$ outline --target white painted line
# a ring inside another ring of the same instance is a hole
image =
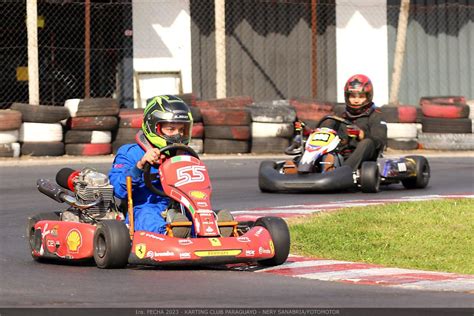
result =
[[[368,276],[379,276],[401,274],[413,273],[422,274],[432,274],[432,272],[428,272],[415,270],[402,269],[398,268],[372,268],[368,269],[358,269],[329,272],[314,273],[294,275],[296,277],[322,280],[326,281],[347,280],[357,280],[363,277]]]
[[[278,270],[285,269],[291,269],[307,267],[314,267],[327,265],[340,264],[351,264],[352,262],[345,261],[329,260],[312,260],[308,261],[305,261],[285,263],[279,266],[278,266],[262,269],[255,272],[265,272]]]

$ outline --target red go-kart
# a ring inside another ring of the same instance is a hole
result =
[[[86,168],[79,172],[65,167],[56,176],[57,184],[45,179],[38,180],[37,184],[40,191],[59,202],[70,204],[67,210],[40,214],[30,217],[28,222],[27,233],[32,256],[36,261],[89,261],[93,259],[99,268],[124,268],[127,264],[164,266],[171,265],[205,265],[250,262],[256,262],[265,266],[279,265],[286,261],[289,253],[290,241],[289,231],[285,221],[277,217],[262,217],[251,223],[231,220],[219,221],[219,212],[212,211],[211,202],[211,185],[206,167],[192,148],[181,144],[175,144],[163,148],[162,152],[168,155],[157,168],[159,173],[152,174],[152,167],[148,163],[144,169],[144,176],[147,187],[156,194],[169,197],[180,207],[185,220],[167,223],[167,235],[144,231],[133,231],[133,202],[131,198],[131,178],[128,185],[129,191],[128,208],[130,224],[125,225],[123,214],[115,203],[112,186],[109,182],[107,176],[92,169]],[[173,236],[173,230],[188,228],[191,234],[186,239]],[[159,176],[163,190],[153,185]],[[223,230],[227,231],[224,238]]]

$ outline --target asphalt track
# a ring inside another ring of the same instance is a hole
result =
[[[0,307],[128,307],[137,308],[178,307],[201,308],[361,308],[463,308],[474,309],[474,295],[463,291],[442,291],[379,286],[289,277],[283,273],[258,273],[218,267],[199,269],[161,269],[145,267],[133,267],[122,270],[100,270],[93,266],[55,265],[39,264],[31,259],[24,236],[26,218],[31,214],[58,209],[63,207],[37,191],[35,184],[37,178],[54,178],[55,172],[64,166],[78,168],[89,166],[106,173],[110,165],[110,158],[80,161],[76,159],[50,160],[0,161],[0,217],[2,225],[0,243]],[[260,159],[247,159],[227,157],[218,159],[205,159],[213,185],[213,208],[227,208],[234,212],[248,213],[258,209],[271,209],[284,206],[323,204],[359,200],[393,199],[431,195],[474,194],[474,158],[470,157],[429,157],[433,175],[429,187],[424,190],[405,191],[401,185],[394,185],[377,194],[368,195],[357,192],[322,194],[265,194],[258,191],[257,172]],[[292,258],[289,263],[299,260]]]

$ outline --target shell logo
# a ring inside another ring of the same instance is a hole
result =
[[[190,195],[193,197],[197,199],[205,199],[207,197],[206,193],[205,193],[201,191],[192,191],[191,190]]]
[[[77,229],[72,229],[72,230],[68,232],[66,239],[67,247],[70,252],[78,252],[78,251],[82,244],[82,237],[80,233]]]

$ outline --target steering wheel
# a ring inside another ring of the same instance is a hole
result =
[[[146,161],[143,168],[143,173],[145,184],[150,191],[160,196],[164,197],[168,197],[162,190],[153,185],[152,181],[153,181],[159,178],[158,173],[151,174],[151,169],[152,165]],[[171,144],[160,149],[160,152],[168,157],[172,157],[175,156],[178,150],[182,151],[198,159],[200,158],[197,153],[190,147],[186,145],[182,144]]]
[[[316,127],[317,128],[319,128],[324,121],[329,120],[333,120],[342,123],[346,125],[353,125],[353,123],[349,121],[338,116],[328,115],[321,119]]]

